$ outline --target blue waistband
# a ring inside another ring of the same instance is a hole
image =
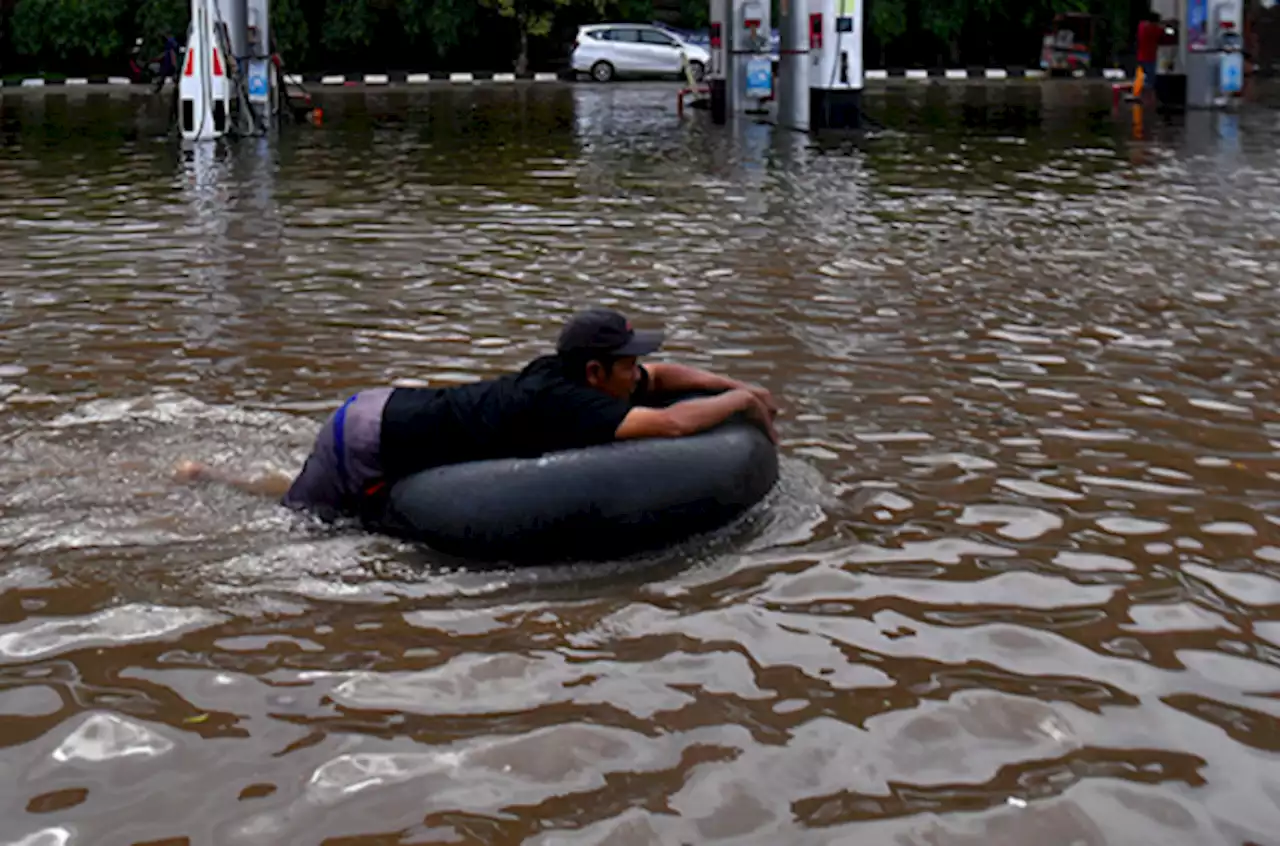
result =
[[[347,399],[335,415],[334,428],[335,453],[337,470],[345,492],[349,491],[351,487],[345,463],[345,438],[344,433],[346,412],[359,395],[353,395]]]

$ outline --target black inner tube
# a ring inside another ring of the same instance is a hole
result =
[[[758,426],[739,417],[711,430],[687,438],[628,441],[524,459],[500,459],[437,467],[399,481],[392,489],[379,528],[390,535],[424,543],[440,552],[466,559],[517,562],[612,559],[662,547],[723,526],[762,500],[778,479],[777,450]]]

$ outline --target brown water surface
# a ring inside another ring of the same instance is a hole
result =
[[[326,124],[187,158],[163,134],[163,112],[140,96],[19,92],[0,102],[0,843],[39,844],[923,844],[1275,844],[1280,826],[1280,174],[1276,111],[1114,121],[1106,86],[1008,84],[880,88],[866,109],[891,128],[856,144],[678,122],[670,86],[557,86],[324,94]],[[669,355],[767,384],[785,403],[783,482],[743,523],[670,552],[602,566],[460,572],[403,543],[312,527],[265,500],[169,481],[173,462],[194,457],[252,470],[298,467],[325,413],[353,389],[400,380],[443,382],[497,374],[546,349],[565,315],[584,302],[613,303],[670,332]]]

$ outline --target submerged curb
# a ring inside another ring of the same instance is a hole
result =
[[[571,72],[531,72],[522,74],[484,71],[456,72],[401,72],[346,74],[285,74],[286,80],[292,84],[316,84],[324,86],[410,84],[426,84],[444,82],[456,84],[495,83],[573,81],[577,75]],[[1002,68],[973,67],[959,68],[892,68],[867,70],[864,75],[867,81],[902,79],[925,82],[937,79],[954,80],[968,80],[1039,79],[1048,78],[1049,74],[1041,69],[1013,66]],[[73,77],[60,80],[48,80],[38,77],[0,82],[6,88],[64,87],[104,85],[147,87],[152,83],[134,83],[127,77],[112,76],[108,77]],[[1102,78],[1112,80],[1128,79],[1128,73],[1123,67],[1077,71],[1069,75],[1074,78]]]
[[[462,83],[488,82],[513,83],[518,81],[551,82],[574,79],[572,73],[540,72],[517,73],[488,71],[460,72],[434,72],[397,72],[342,74],[310,73],[300,74],[285,74],[286,80],[292,84],[314,84],[326,86],[358,85],[379,86],[393,84],[422,84],[443,82]],[[0,81],[0,85],[7,88],[64,87],[96,85],[109,85],[149,87],[151,82],[134,82],[127,77],[113,76],[92,76],[61,79],[46,79],[38,77]]]
[[[484,82],[509,83],[520,81],[547,82],[573,79],[572,75],[567,73],[530,72],[522,74],[490,71],[459,71],[447,72],[436,71],[432,72],[401,72],[346,74],[322,74],[318,73],[286,74],[286,79],[295,84],[308,83],[329,86],[351,85],[424,84],[442,82],[461,84]]]
[[[935,79],[958,80],[981,79],[995,80],[1006,79],[1045,79],[1051,77],[1048,72],[1039,68],[1016,66],[993,68],[976,66],[961,68],[892,68],[867,70],[864,77],[868,80],[906,79],[916,81],[926,81]],[[1124,68],[1095,68],[1066,74],[1069,78],[1099,78],[1113,80],[1127,79],[1128,73]]]
[[[118,76],[100,76],[96,77],[69,77],[64,79],[50,80],[39,77],[20,79],[0,80],[0,85],[13,88],[20,87],[24,88],[47,87],[70,87],[94,85],[130,86],[135,84],[128,77]]]

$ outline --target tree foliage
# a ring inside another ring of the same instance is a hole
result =
[[[701,29],[707,25],[709,0],[272,0],[272,42],[292,69],[387,70],[554,68],[563,66],[577,25],[602,20],[662,21],[678,27]],[[1040,40],[1056,12],[1081,11],[1097,15],[1104,26],[1103,62],[1131,52],[1136,16],[1146,8],[1144,0],[865,0],[866,46],[869,62],[900,66],[997,63],[1033,65],[1038,59]],[[166,32],[182,37],[189,13],[189,0],[0,0],[0,60],[25,70],[98,71],[123,72],[134,36],[142,36],[151,51]]]
[[[274,49],[287,59],[291,67],[303,66],[310,55],[310,28],[302,7],[303,0],[271,0],[269,30]]]
[[[438,60],[444,58],[468,39],[475,36],[478,8],[474,0],[401,0],[395,4],[399,21],[407,38],[414,43],[424,43],[430,45],[432,55]]]
[[[20,0],[14,8],[10,25],[13,47],[17,53],[30,55],[41,54],[62,63],[88,63],[123,52],[125,34],[131,27],[125,25],[129,5],[126,0]]]
[[[134,18],[137,34],[143,37],[148,50],[154,47],[157,52],[161,47],[160,43],[166,35],[171,35],[181,41],[187,26],[190,13],[190,3],[186,0],[144,0],[138,5]]]
[[[867,0],[868,56],[876,56],[886,64],[904,66],[989,63],[1034,65],[1038,60],[1040,41],[1057,13],[1080,12],[1097,16],[1099,27],[1099,62],[1116,62],[1132,52],[1137,19],[1148,7],[1148,0]]]
[[[526,72],[528,65],[530,37],[544,37],[550,33],[557,12],[561,7],[568,6],[573,0],[481,0],[482,5],[497,12],[499,17],[509,19],[515,22],[516,44],[515,70],[518,74]]]

